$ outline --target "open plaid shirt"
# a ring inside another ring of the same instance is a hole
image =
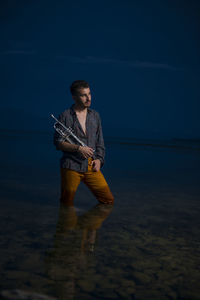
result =
[[[86,134],[84,133],[74,110],[74,104],[69,109],[65,110],[59,117],[58,120],[63,123],[67,127],[71,127],[75,135],[83,142],[89,147],[93,148],[95,151],[93,155],[93,159],[99,159],[101,162],[101,167],[104,163],[105,149],[103,136],[100,116],[95,110],[88,108],[87,112],[86,123]],[[80,172],[86,172],[88,169],[88,159],[83,158],[78,152],[73,152],[63,151],[63,155],[60,161],[61,168],[68,168]],[[58,143],[66,140],[61,136],[55,130],[54,137],[54,144],[58,150]],[[78,142],[74,141],[74,144],[78,144]]]

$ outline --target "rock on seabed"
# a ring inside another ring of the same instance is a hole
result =
[[[48,295],[44,295],[32,292],[25,291],[19,290],[4,290],[0,292],[0,300],[56,300],[56,298],[47,296]]]

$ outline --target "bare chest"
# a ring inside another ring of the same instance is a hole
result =
[[[76,113],[78,120],[82,128],[84,133],[86,134],[86,117],[87,115],[86,114],[82,114]]]

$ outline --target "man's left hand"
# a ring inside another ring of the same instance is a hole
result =
[[[93,171],[98,172],[100,170],[101,164],[100,160],[98,159],[94,160],[92,162]]]

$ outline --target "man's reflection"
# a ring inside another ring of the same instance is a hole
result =
[[[103,222],[109,215],[113,209],[113,205],[99,204],[94,207],[82,215],[78,217],[76,210],[73,206],[69,206],[61,205],[60,207],[59,214],[54,241],[53,249],[49,251],[46,257],[46,269],[48,276],[56,283],[56,296],[60,299],[74,299],[75,287],[75,281],[80,278],[90,264],[91,263],[94,267],[94,260],[93,264],[90,259],[96,259],[93,255],[95,250],[95,245],[97,241],[97,230],[101,227]]]

